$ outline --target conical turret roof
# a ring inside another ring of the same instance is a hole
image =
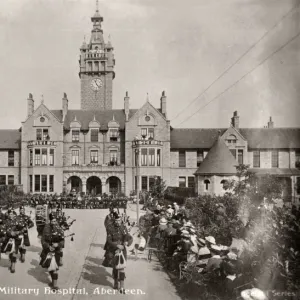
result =
[[[236,170],[237,162],[227,146],[223,140],[219,137],[208,153],[198,169],[195,173],[197,175],[232,175],[236,174]]]

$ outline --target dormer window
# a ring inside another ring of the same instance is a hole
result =
[[[110,131],[109,135],[110,137],[110,141],[112,142],[116,142],[118,141],[118,137],[119,135],[118,129],[114,128],[112,128],[108,131]]]
[[[98,136],[99,130],[97,129],[91,129],[91,142],[98,142]]]
[[[79,130],[72,130],[72,142],[79,142]]]

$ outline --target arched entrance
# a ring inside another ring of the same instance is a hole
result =
[[[86,189],[87,187],[87,193],[93,195],[97,195],[102,193],[102,185],[101,181],[98,177],[94,176],[87,178]]]
[[[112,176],[107,179],[108,190],[110,194],[116,194],[120,192],[121,192],[121,181],[118,177]]]
[[[77,176],[72,176],[68,179],[67,184],[67,191],[70,192],[76,192],[74,193],[82,192],[82,183],[81,179]]]

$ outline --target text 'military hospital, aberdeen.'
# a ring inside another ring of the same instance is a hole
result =
[[[168,186],[193,187],[198,194],[215,194],[220,195],[225,192],[223,186],[227,179],[234,178],[237,164],[241,163],[250,165],[250,170],[258,174],[274,174],[286,182],[286,195],[292,196],[292,200],[299,201],[300,191],[297,187],[300,176],[300,128],[276,128],[271,118],[265,128],[239,128],[239,114],[235,111],[231,117],[231,126],[227,128],[186,129],[172,128],[167,113],[168,102],[166,92],[161,92],[160,107],[156,108],[148,100],[138,109],[130,108],[130,93],[124,93],[124,106],[119,109],[112,109],[114,70],[115,62],[113,45],[104,42],[102,26],[103,18],[97,9],[91,20],[92,26],[90,43],[84,42],[80,48],[79,73],[81,89],[81,110],[72,110],[67,95],[62,93],[61,107],[56,110],[49,110],[43,101],[36,106],[32,93],[27,98],[27,113],[19,130],[0,130],[0,185],[22,185],[24,193],[59,193],[74,190],[86,193],[93,192],[97,194],[119,191],[128,195],[136,188],[138,175],[141,190],[149,190],[156,177],[162,178]]]

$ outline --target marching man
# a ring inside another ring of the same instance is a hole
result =
[[[112,273],[114,281],[114,289],[118,290],[124,294],[125,292],[124,284],[125,276],[125,272],[127,256],[126,246],[130,246],[132,244],[133,240],[132,236],[128,233],[126,226],[122,224],[121,216],[115,213],[114,216],[114,221],[111,226],[107,227],[107,237],[105,257],[103,264],[104,267],[110,267],[114,269]]]
[[[30,242],[28,234],[28,229],[34,227],[34,224],[30,217],[25,214],[25,210],[24,206],[21,206],[20,209],[20,213],[18,217],[16,218],[22,228],[23,234],[21,241],[21,243],[19,247],[19,251],[21,256],[20,258],[21,262],[25,262],[26,247],[30,246]]]

